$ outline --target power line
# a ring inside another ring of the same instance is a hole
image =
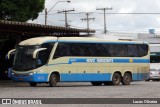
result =
[[[146,15],[155,14],[160,14],[160,13],[144,13],[146,12],[142,13],[121,13],[115,12],[113,13],[105,13],[108,14],[130,14],[137,15],[135,14],[140,15],[144,15],[142,14]],[[102,14],[104,13],[100,13],[98,14]]]

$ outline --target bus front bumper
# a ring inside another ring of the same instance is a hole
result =
[[[35,74],[29,75],[19,74],[15,74],[15,72],[12,76],[13,81],[22,82],[48,82],[48,74]]]

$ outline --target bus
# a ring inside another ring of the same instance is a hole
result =
[[[149,44],[150,48],[150,69],[153,69],[160,70],[160,44]]]
[[[15,55],[13,63],[13,70],[12,76],[14,81],[20,82],[28,82],[31,86],[35,86],[39,83],[48,83],[50,87],[56,87],[58,82],[90,82],[94,86],[106,85],[109,84],[118,85],[121,83],[124,85],[129,85],[131,81],[138,81],[147,79],[147,74],[149,70],[150,57],[149,53],[149,48],[148,43],[139,41],[113,41],[102,39],[95,38],[91,37],[58,37],[60,38],[54,37],[36,37],[38,38],[33,38],[20,42],[16,49],[12,50],[8,53],[8,58],[11,52],[15,51]]]
[[[6,54],[7,56],[8,51],[14,48],[15,48],[16,42],[16,40],[14,39],[9,38],[5,38],[5,39],[0,37],[0,80],[6,79],[10,79],[10,77],[8,77],[8,69],[12,67],[13,59],[13,55],[11,55],[10,59],[6,59]]]

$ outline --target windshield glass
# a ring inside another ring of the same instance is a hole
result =
[[[33,53],[37,48],[38,50],[39,46],[18,46],[16,50],[15,59],[14,58],[13,69],[16,70],[28,70],[36,68],[37,63],[36,65],[36,59],[33,59]]]

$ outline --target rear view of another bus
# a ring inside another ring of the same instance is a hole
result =
[[[150,53],[151,51],[150,58],[150,73],[149,71],[148,76],[147,81],[152,80],[160,80],[160,44],[150,44]]]

